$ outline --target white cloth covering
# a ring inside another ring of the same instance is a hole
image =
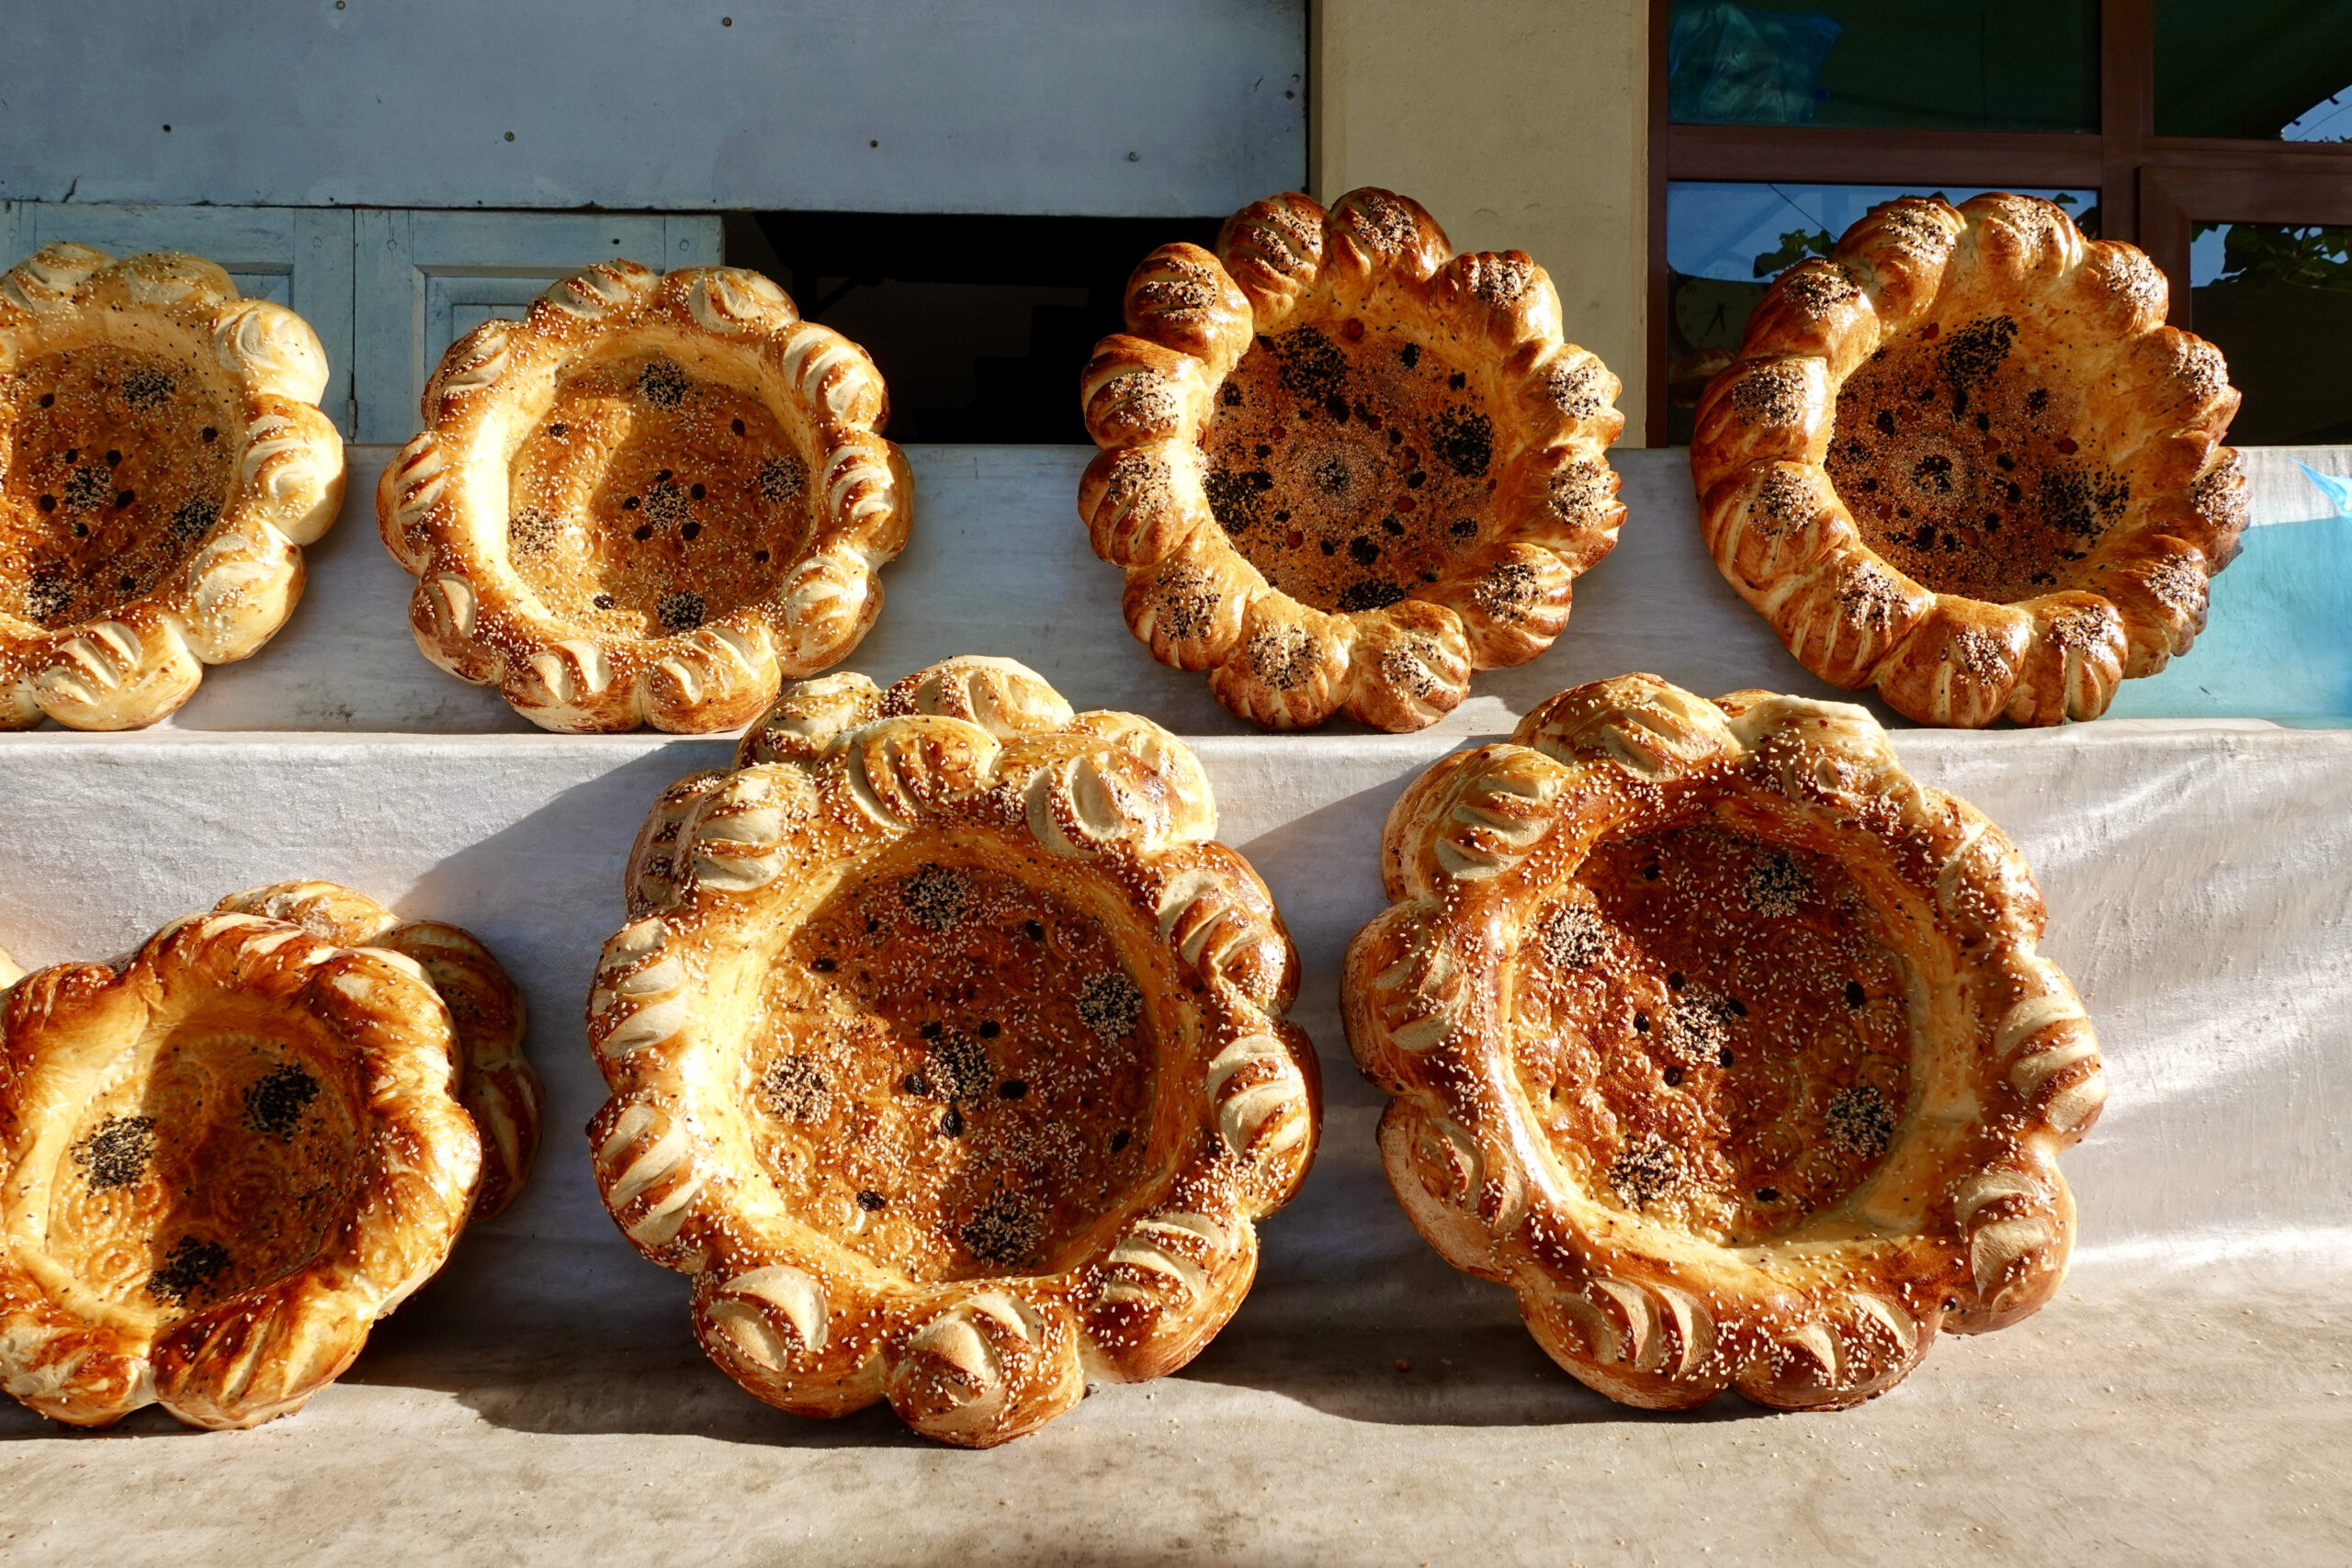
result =
[[[400,578],[355,513],[318,557],[302,618],[249,666],[213,671],[176,728],[114,738],[42,732],[0,739],[0,938],[25,964],[113,953],[232,889],[289,876],[327,877],[479,932],[526,989],[548,1100],[547,1142],[532,1185],[300,1415],[246,1434],[187,1435],[153,1411],[102,1437],[71,1436],[13,1406],[1,1411],[0,1558],[30,1562],[910,1561],[1017,1562],[2343,1562],[2352,1538],[2352,1311],[2335,1298],[2352,1277],[2352,733],[2239,723],[2108,722],[2053,732],[1898,735],[1913,771],[1983,807],[2024,849],[2050,903],[2048,953],[2073,976],[2098,1025],[2112,1087],[2106,1119],[2068,1161],[2085,1241],[2066,1292],[2035,1320],[1984,1339],[1945,1339],[1894,1394],[1842,1415],[1763,1416],[1732,1400],[1679,1417],[1616,1408],[1551,1367],[1517,1323],[1509,1292],[1454,1274],[1417,1237],[1386,1191],[1370,1134],[1381,1100],[1350,1065],[1335,1010],[1340,947],[1381,906],[1374,853],[1383,813],[1403,784],[1444,751],[1575,681],[1645,666],[1708,693],[1758,683],[1816,692],[1687,544],[1664,461],[1633,453],[1628,545],[1588,581],[1562,647],[1527,669],[1491,678],[1441,734],[1258,737],[1222,718],[1198,679],[1156,668],[1117,624],[1114,576],[1089,557],[1067,500],[1083,453],[917,452],[924,507],[881,627],[850,664],[884,680],[956,650],[1023,657],[1082,705],[1125,704],[1197,737],[1231,841],[1269,880],[1306,960],[1297,1018],[1325,1055],[1328,1114],[1320,1159],[1299,1201],[1264,1224],[1261,1277],[1238,1316],[1192,1369],[1147,1387],[1107,1388],[1038,1435],[978,1456],[922,1444],[882,1409],[836,1423],[804,1422],[755,1404],[702,1359],[686,1326],[686,1282],[636,1258],[596,1201],[579,1130],[603,1098],[581,1017],[597,946],[620,923],[619,863],[646,804],[669,779],[724,759],[725,741],[514,734],[198,733],[205,728],[506,730],[504,708],[429,668],[406,643]]]

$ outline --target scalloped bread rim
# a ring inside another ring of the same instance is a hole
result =
[[[1163,665],[1207,671],[1217,700],[1237,715],[1266,728],[1313,728],[1339,711],[1391,732],[1420,729],[1460,704],[1476,671],[1521,664],[1547,649],[1567,621],[1572,580],[1613,548],[1624,511],[1605,452],[1623,431],[1619,380],[1590,353],[1562,340],[1558,297],[1546,273],[1521,252],[1455,254],[1442,228],[1410,199],[1368,186],[1345,195],[1329,209],[1295,192],[1251,204],[1226,220],[1215,254],[1187,243],[1161,246],[1136,269],[1126,288],[1127,333],[1103,339],[1081,378],[1081,406],[1100,453],[1082,479],[1078,503],[1097,556],[1126,571],[1124,609],[1131,629]],[[1215,393],[1257,337],[1305,320],[1366,310],[1393,314],[1466,359],[1497,425],[1498,482],[1477,550],[1393,606],[1356,612],[1320,612],[1275,589],[1217,526],[1205,494],[1201,436],[1213,417]],[[1174,584],[1201,604],[1173,626],[1155,607]],[[1526,587],[1505,602],[1490,585],[1503,571]]]
[[[74,1064],[96,1042],[151,1032],[153,1018],[185,1015],[206,991],[261,992],[312,1014],[365,1061],[359,1118],[373,1172],[353,1218],[316,1257],[284,1278],[243,1291],[161,1331],[89,1317],[57,1300],[53,1278],[63,1273],[35,1239],[13,1233],[0,1254],[0,1387],[40,1413],[73,1426],[103,1427],[152,1402],[189,1425],[217,1429],[250,1427],[293,1411],[352,1363],[374,1325],[438,1270],[469,1216],[481,1177],[481,1139],[456,1096],[457,1049],[449,1010],[413,959],[382,949],[341,947],[284,920],[217,910],[174,920],[114,964],[57,964],[14,981],[0,1006],[0,1032],[14,1068],[5,1090],[13,1111],[46,1097],[62,1114],[10,1116],[17,1133],[0,1152],[0,1188],[12,1195],[8,1213],[45,1209],[18,1191],[24,1173],[55,1169],[91,1072]]]
[[[2122,680],[2154,673],[2188,648],[2206,622],[2207,581],[2234,558],[2251,504],[2236,452],[2219,444],[2240,401],[2217,348],[2165,324],[2166,281],[2141,251],[2119,241],[2086,242],[2064,210],[2041,198],[1991,194],[1961,204],[1911,197],[1880,206],[1845,232],[1830,257],[1809,260],[1783,274],[1752,312],[1739,356],[1702,394],[1690,454],[1703,533],[1719,570],[1811,672],[1848,690],[1874,686],[1896,711],[1922,723],[1978,728],[2002,717],[2038,726],[2099,717]],[[2015,314],[2070,315],[2104,330],[2121,385],[2105,395],[2118,405],[2125,465],[2137,476],[2130,515],[2104,534],[2081,572],[2096,588],[2057,591],[2007,605],[1933,592],[1894,568],[1866,544],[1823,465],[1834,434],[1838,389],[1877,349],[1942,312],[1990,294]]]
[[[76,729],[122,729],[149,726],[186,703],[202,679],[204,667],[247,658],[276,635],[304,586],[301,547],[315,542],[334,521],[344,492],[345,459],[340,434],[317,406],[329,369],[319,338],[298,315],[267,300],[242,299],[226,272],[209,260],[179,253],[151,253],[116,260],[88,246],[49,245],[0,276],[0,374],[10,371],[26,357],[96,342],[164,350],[201,368],[228,412],[235,481],[217,520],[154,590],[83,623],[48,629],[0,610],[0,728],[26,728],[48,717]]]
[[[1034,1429],[1076,1403],[1089,1380],[1137,1381],[1170,1372],[1194,1356],[1234,1313],[1255,1270],[1257,1222],[1290,1200],[1312,1159],[1319,1121],[1319,1077],[1311,1043],[1283,1015],[1297,987],[1298,959],[1263,885],[1238,854],[1214,841],[1215,801],[1189,749],[1148,720],[1113,711],[1078,715],[1044,681],[1013,661],[964,657],[916,672],[885,693],[858,674],[840,674],[790,687],[741,742],[736,769],[691,775],[657,800],[630,858],[630,922],[605,944],[589,1004],[589,1037],[613,1094],[588,1130],[600,1189],[623,1234],[650,1260],[695,1275],[695,1328],[712,1359],[755,1396],[803,1416],[840,1416],[886,1398],[917,1431],[960,1446],[989,1447]],[[1079,1257],[1056,1273],[933,1282],[912,1280],[783,1212],[761,1174],[730,1166],[732,1111],[700,1066],[743,1021],[715,1011],[708,996],[728,953],[766,950],[801,917],[802,887],[827,886],[878,852],[950,826],[1035,846],[1068,892],[1125,913],[1123,944],[1156,947],[1160,965],[1198,979],[1196,997],[1168,987],[1156,1005],[1194,1008],[1195,1061],[1162,1060],[1154,1116],[1167,1148],[1159,1171],[1122,1200],[1118,1224],[1099,1224]]]
[[[733,729],[756,716],[785,679],[811,674],[846,657],[871,626],[883,605],[878,570],[904,548],[912,515],[912,479],[899,448],[877,434],[888,417],[887,391],[868,355],[837,332],[799,319],[790,299],[769,279],[745,269],[705,266],[663,274],[616,258],[553,284],[518,321],[493,319],[450,344],[421,400],[425,427],[385,470],[376,496],[379,532],[389,552],[416,580],[410,622],[420,650],[437,666],[470,683],[493,685],[518,714],[554,731],[622,731],[647,723],[675,733]],[[808,481],[821,498],[801,556],[782,572],[775,592],[683,633],[654,637],[601,635],[557,615],[517,574],[507,553],[507,466],[571,367],[600,354],[650,344],[755,390],[811,457]]]
[[[2026,1317],[2055,1293],[2071,1246],[2074,1207],[2055,1158],[2095,1122],[2106,1094],[2094,1031],[2065,976],[2035,952],[2044,915],[2029,871],[2001,831],[1966,804],[1910,779],[1866,710],[1755,691],[1708,702],[1653,676],[1635,674],[1565,692],[1526,716],[1510,741],[1453,755],[1407,787],[1384,829],[1384,880],[1393,906],[1352,939],[1343,972],[1343,1012],[1358,1065],[1394,1099],[1381,1123],[1382,1157],[1395,1192],[1426,1238],[1456,1268],[1512,1285],[1532,1332],[1562,1367],[1611,1398],[1645,1406],[1687,1408],[1731,1387],[1782,1408],[1843,1407],[1883,1393],[1919,1362],[1939,1328],[1980,1333]],[[1471,963],[1489,921],[1503,921],[1581,862],[1580,844],[1661,822],[1690,786],[1736,791],[1844,843],[1847,870],[1873,844],[1866,885],[1903,900],[1928,929],[1906,961],[1940,976],[1932,1023],[1913,1000],[1914,1089],[1881,1166],[1832,1214],[1869,1211],[1877,1242],[1778,1238],[1729,1248],[1654,1222],[1578,1185],[1517,1107],[1494,962]],[[1919,1102],[1957,1074],[1973,1113],[1929,1129]],[[1941,1157],[1944,1176],[1915,1208],[1894,1189]]]

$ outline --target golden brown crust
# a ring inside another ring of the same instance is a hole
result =
[[[492,321],[450,345],[422,400],[426,426],[386,471],[376,497],[379,530],[390,552],[419,581],[410,617],[419,646],[435,663],[471,682],[493,685],[531,721],[557,730],[622,730],[645,723],[684,733],[733,728],[754,717],[783,679],[812,674],[846,656],[874,622],[883,600],[876,570],[903,549],[911,514],[911,482],[900,452],[877,434],[887,418],[887,393],[865,352],[831,329],[799,320],[789,299],[763,276],[738,268],[695,268],[662,275],[617,260],[587,269],[550,288],[521,321]]]
[[[0,1003],[0,1373],[10,1394],[61,1422],[102,1427],[151,1402],[193,1426],[244,1427],[292,1411],[351,1363],[372,1325],[438,1269],[469,1215],[479,1182],[481,1140],[457,1098],[457,1046],[449,1010],[413,960],[379,948],[341,946],[282,920],[217,911],[176,920],[117,965],[59,964],[24,977]]]
[[[1691,454],[1704,533],[1720,570],[1811,671],[1842,687],[1875,686],[1895,709],[1921,722],[1978,728],[2002,716],[2036,726],[2099,716],[2121,679],[2155,672],[2204,626],[2208,579],[2233,559],[2248,513],[2236,453],[2219,444],[2239,403],[2217,349],[2164,324],[2165,281],[2140,251],[2119,242],[2086,242],[2061,209],[2038,198],[1988,194],[1954,208],[1939,199],[1905,198],[1881,206],[1846,233],[1829,258],[1805,262],[1779,279],[1751,316],[1741,354],[1702,395]]]
[[[345,483],[341,436],[316,406],[329,371],[315,333],[295,314],[266,300],[243,299],[221,268],[196,256],[166,252],[116,260],[85,246],[49,246],[0,276],[0,728],[23,728],[48,717],[80,729],[119,729],[149,725],[181,705],[198,685],[204,667],[250,656],[281,626],[303,587],[301,547],[316,540],[334,520]]]
[[[757,1397],[802,1415],[837,1416],[885,1398],[920,1432],[955,1444],[987,1447],[1031,1430],[1076,1403],[1087,1382],[1161,1376],[1196,1355],[1238,1306],[1255,1269],[1255,1222],[1290,1199],[1311,1160],[1320,1111],[1313,1047],[1283,1016],[1297,987],[1297,958],[1265,888],[1238,854],[1214,841],[1215,805],[1197,762],[1177,739],[1132,714],[1076,713],[1035,674],[1009,660],[966,657],[920,671],[886,691],[849,673],[792,686],[745,737],[737,770],[685,780],[657,804],[628,869],[633,921],[606,944],[589,1007],[589,1036],[614,1095],[588,1129],[599,1182],[616,1224],[648,1258],[695,1275],[694,1324],[712,1359]]]
[[[458,1098],[476,1124],[482,1144],[482,1174],[471,1218],[484,1221],[506,1210],[527,1179],[540,1138],[543,1089],[523,1049],[529,1021],[524,998],[490,950],[469,931],[439,920],[406,920],[361,893],[322,881],[288,881],[227,896],[215,908],[220,911],[249,913],[294,924],[336,946],[373,948],[397,953],[417,964],[449,1010],[461,1064]]]
[[[1082,479],[1078,503],[1099,557],[1125,570],[1128,626],[1163,664],[1206,671],[1227,709],[1266,728],[1312,728],[1340,710],[1384,730],[1418,730],[1459,705],[1475,671],[1520,664],[1544,651],[1566,622],[1572,579],[1612,548],[1623,512],[1604,451],[1622,431],[1617,380],[1595,356],[1561,340],[1558,299],[1544,270],[1521,253],[1455,254],[1442,231],[1416,203],[1364,188],[1325,209],[1296,192],[1251,204],[1225,222],[1216,253],[1173,243],[1148,256],[1128,283],[1125,333],[1103,339],[1080,379],[1083,412],[1101,452]]]
[[[2096,1120],[2105,1090],[2092,1028],[2064,976],[2035,953],[2045,914],[2027,868],[2000,831],[1967,805],[1909,779],[1863,709],[1756,692],[1707,702],[1649,675],[1633,675],[1562,693],[1525,717],[1510,741],[1448,757],[1405,791],[1383,834],[1384,877],[1394,905],[1351,943],[1342,984],[1346,1022],[1358,1064],[1392,1097],[1380,1140],[1392,1187],[1423,1235],[1457,1268],[1512,1285],[1536,1338],[1569,1371],[1615,1400],[1663,1408],[1696,1405],[1730,1386],[1768,1405],[1840,1407],[1883,1393],[1917,1363],[1936,1332],[1996,1329],[2034,1312],[2056,1290],[2072,1241],[2074,1211],[2055,1158]]]

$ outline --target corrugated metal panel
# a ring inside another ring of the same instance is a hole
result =
[[[27,200],[288,206],[825,209],[1160,216],[1216,214],[1305,179],[1306,0],[916,0],[846,6],[826,0],[350,0],[347,8],[125,0],[96,6],[25,0],[8,18],[6,104],[0,110],[0,197]]]

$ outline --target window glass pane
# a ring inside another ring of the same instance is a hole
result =
[[[2158,135],[2301,141],[2352,141],[2352,0],[2238,0],[2224,6],[2207,0],[2156,0],[2156,129]]]
[[[1876,205],[1907,194],[1939,195],[1955,203],[1983,192],[1974,186],[1909,192],[1894,187],[1836,185],[1677,182],[1668,186],[1668,288],[1667,331],[1670,443],[1689,440],[1696,399],[1709,378],[1727,363],[1741,340],[1747,316],[1772,278],[1807,255],[1826,254],[1836,239]],[[2097,191],[2021,190],[2060,203],[2087,233],[2098,234]]]
[[[2352,229],[2243,224],[2198,224],[2191,254],[2193,330],[2220,346],[2245,400],[2228,435],[2236,445],[2352,443]]]
[[[1770,8],[1726,0],[1673,0],[1668,51],[1668,113],[1677,123],[1932,128],[2055,131],[2095,131],[2098,115],[2097,0],[1825,0],[1811,8]]]

